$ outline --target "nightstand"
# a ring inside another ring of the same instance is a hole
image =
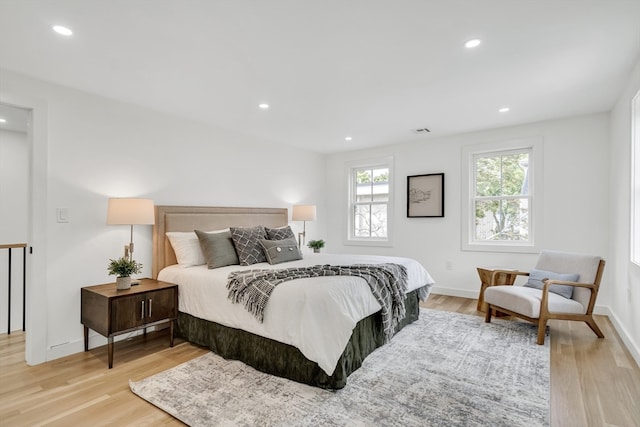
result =
[[[168,322],[170,327],[170,346],[173,347],[173,338],[174,326],[178,311],[178,285],[151,279],[141,279],[140,284],[125,290],[117,290],[115,283],[98,285],[81,288],[81,322],[84,327],[84,349],[88,352],[88,331],[91,329],[108,338],[108,360],[109,370],[113,365],[113,338],[118,335],[142,329],[146,332],[146,328]]]

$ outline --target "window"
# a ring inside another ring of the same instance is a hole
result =
[[[530,200],[528,180],[528,167],[531,150],[527,149],[510,152],[501,152],[487,153],[474,155],[474,187],[473,202],[475,214],[473,225],[473,241],[529,241],[528,219]]]
[[[463,220],[463,250],[512,251],[532,252],[537,250],[534,237],[537,202],[537,196],[541,189],[535,181],[534,165],[540,169],[537,159],[541,159],[541,143],[535,139],[529,139],[465,148],[463,152],[463,170],[466,174],[467,186],[463,201],[467,214]]]
[[[632,104],[632,113],[631,164],[631,241],[631,261],[640,267],[640,91],[634,98]]]
[[[390,226],[392,191],[391,178],[392,174],[391,157],[380,161],[363,164],[352,164],[349,168],[349,227],[347,243],[358,244],[385,245],[390,243]]]

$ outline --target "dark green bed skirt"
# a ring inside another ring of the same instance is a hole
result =
[[[330,389],[340,389],[346,385],[347,377],[361,366],[363,361],[371,352],[384,343],[381,314],[378,312],[358,322],[346,347],[338,362],[333,375],[329,376],[314,362],[307,359],[296,347],[282,343],[241,330],[228,327],[180,312],[176,326],[176,334],[196,344],[205,346],[226,359],[239,360],[260,371],[318,387]],[[419,311],[418,291],[414,291],[407,294],[405,305],[407,314],[398,327],[398,331],[418,319]]]

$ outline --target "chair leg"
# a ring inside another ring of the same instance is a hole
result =
[[[492,309],[490,305],[488,304],[486,304],[485,322],[488,323],[490,323],[492,314]]]
[[[587,321],[586,319],[585,322],[599,338],[604,338],[603,334],[592,317],[589,317]]]
[[[543,345],[544,343],[546,331],[546,327],[547,319],[541,316],[539,320],[538,325],[537,344],[539,345]]]

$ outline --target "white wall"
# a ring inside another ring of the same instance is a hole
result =
[[[534,264],[538,254],[471,252],[461,251],[461,150],[462,146],[534,136],[542,136],[544,147],[544,199],[542,248],[597,254],[609,260],[609,177],[609,114],[598,114],[439,138],[431,138],[418,142],[332,155],[327,159],[327,203],[331,212],[337,212],[328,221],[328,250],[336,252],[364,252],[414,257],[430,271],[436,282],[435,292],[476,298],[480,285],[475,266],[503,266],[529,270]],[[394,246],[390,248],[370,248],[342,245],[343,237],[346,233],[346,161],[379,157],[393,155],[395,162],[395,198]],[[445,218],[406,218],[406,177],[410,175],[445,172]],[[598,305],[609,305],[606,292],[598,298]],[[605,272],[603,288],[610,286],[609,274]],[[452,261],[452,270],[446,270],[446,261]]]
[[[609,230],[612,236],[611,247],[611,259],[607,267],[610,273],[609,296],[610,317],[616,326],[627,346],[632,352],[636,361],[640,365],[640,268],[630,262],[630,180],[631,136],[631,100],[640,89],[640,61],[638,61],[621,96],[611,114],[611,157],[610,161],[611,177],[610,185],[611,199],[611,220]]]
[[[40,81],[0,68],[0,99],[33,99],[46,106],[48,121],[46,148],[48,157],[46,176],[46,247],[35,247],[34,251],[46,251],[45,283],[30,283],[31,291],[46,295],[46,305],[41,312],[32,312],[41,328],[46,328],[46,360],[82,350],[82,328],[80,322],[80,287],[113,281],[106,269],[108,259],[122,255],[124,244],[129,241],[128,227],[106,226],[107,197],[150,197],[158,204],[183,205],[287,207],[297,203],[316,203],[323,212],[324,157],[317,154],[222,131],[200,123],[186,120]],[[144,264],[143,276],[151,276],[151,226],[135,227],[136,259]],[[55,211],[58,207],[68,208],[70,222],[56,223]],[[320,218],[307,226],[310,235],[324,226]],[[105,341],[98,337],[91,344],[96,345]]]
[[[29,173],[28,162],[28,142],[26,133],[0,130],[0,244],[27,243],[27,197]],[[12,248],[11,331],[22,330],[22,315],[23,249]],[[0,253],[0,333],[6,333],[7,329],[8,289],[8,249],[2,249]]]

